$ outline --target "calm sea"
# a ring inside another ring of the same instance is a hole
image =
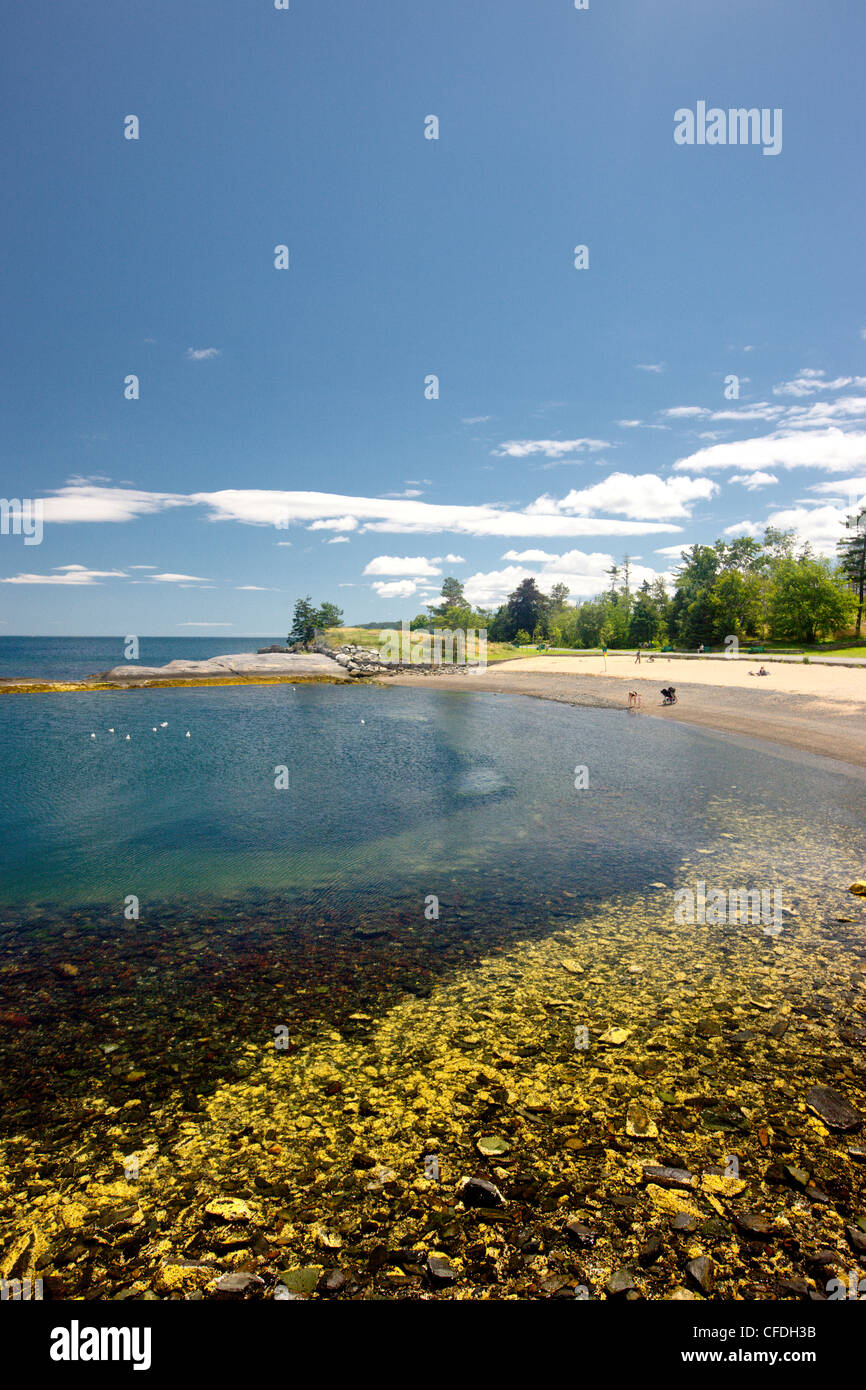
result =
[[[0,636],[0,678],[19,677],[36,677],[61,680],[82,678],[122,664],[154,666],[178,659],[201,660],[224,654],[253,651],[284,640],[285,634],[269,637],[224,636],[139,637],[139,658],[133,663],[124,654],[124,637],[78,637]]]

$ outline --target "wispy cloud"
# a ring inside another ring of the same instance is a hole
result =
[[[559,459],[570,453],[592,452],[614,447],[610,442],[591,438],[581,438],[568,440],[516,440],[508,441],[492,451],[494,455],[521,458],[540,454],[550,459]]]
[[[221,355],[220,349],[213,347],[197,349],[191,347],[187,349],[186,356],[188,360],[199,361],[210,360]]]
[[[152,581],[163,583],[210,583],[210,580],[200,576],[195,576],[179,573],[166,572],[155,574],[150,577]]]
[[[24,573],[0,580],[1,583],[14,584],[89,586],[105,578],[126,578],[126,572],[120,570],[102,571],[90,569],[78,563],[55,567],[47,574]]]
[[[752,473],[732,476],[730,482],[734,484],[741,484],[748,490],[752,491],[779,482],[778,477],[772,473],[757,471]]]

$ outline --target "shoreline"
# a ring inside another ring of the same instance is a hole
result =
[[[632,656],[610,655],[604,668],[600,657],[588,658],[599,670],[576,669],[573,657],[509,658],[484,667],[442,672],[395,670],[384,676],[348,677],[336,663],[334,672],[231,671],[109,676],[107,672],[76,680],[0,678],[0,695],[116,692],[152,689],[359,683],[492,694],[514,694],[582,707],[624,710],[629,689],[641,695],[641,707],[634,717],[647,716],[759,741],[833,760],[866,771],[866,677],[851,667],[778,663],[765,681],[749,674],[744,665],[720,660],[705,664],[682,658],[656,658],[651,676],[646,675],[647,662],[637,674]],[[661,682],[676,683],[679,699],[675,705],[663,706],[659,695]]]
[[[725,734],[750,738],[830,759],[860,769],[866,769],[866,680],[861,698],[837,698],[820,689],[823,676],[807,667],[813,691],[780,690],[756,684],[683,681],[673,660],[660,666],[652,678],[634,675],[632,665],[619,673],[569,673],[559,669],[528,669],[530,662],[506,663],[510,670],[491,665],[471,678],[435,677],[439,688],[494,694],[516,694],[584,707],[624,710],[629,689],[640,693],[642,706],[633,717],[649,716]],[[408,688],[427,688],[430,678],[402,673],[392,678],[395,684]],[[675,683],[679,698],[675,705],[663,706],[659,694],[662,682]],[[839,672],[827,673],[827,681],[838,680]],[[544,665],[553,667],[555,658]]]

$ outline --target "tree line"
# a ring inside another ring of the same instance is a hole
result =
[[[632,562],[628,556],[607,571],[607,588],[597,597],[570,604],[567,585],[556,583],[548,595],[539,590],[535,578],[525,578],[497,610],[473,609],[464,596],[462,583],[451,576],[444,580],[440,603],[412,620],[413,629],[486,627],[489,641],[525,643],[532,641],[573,648],[648,646],[707,647],[724,644],[726,638],[811,644],[854,629],[860,636],[866,583],[866,509],[847,521],[847,534],[839,541],[837,561],[814,554],[809,544],[797,544],[796,532],[767,527],[760,540],[747,536],[684,549],[671,595],[662,578],[632,586]]]

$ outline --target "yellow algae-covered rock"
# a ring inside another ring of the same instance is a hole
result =
[[[165,1293],[186,1292],[204,1288],[215,1276],[218,1271],[213,1264],[181,1259],[167,1259],[159,1266],[154,1277],[154,1291]]]
[[[731,1197],[739,1195],[746,1190],[746,1182],[740,1179],[720,1174],[704,1173],[700,1179],[700,1187],[703,1193]]]
[[[631,1035],[632,1030],[620,1027],[611,1026],[606,1029],[599,1039],[600,1043],[616,1046],[620,1046],[624,1044]]]
[[[226,1198],[216,1198],[206,1204],[205,1211],[206,1215],[221,1222],[249,1222],[252,1218],[252,1214],[247,1203],[241,1199],[225,1197]]]
[[[90,1209],[82,1203],[73,1201],[62,1204],[58,1209],[57,1216],[59,1224],[68,1229],[76,1229],[84,1224],[89,1214]]]
[[[648,1184],[646,1190],[648,1196],[656,1209],[661,1212],[673,1216],[683,1212],[700,1219],[703,1215],[701,1208],[680,1193],[662,1188],[654,1184]]]
[[[857,880],[849,888],[849,892],[855,895],[866,897],[866,880]]]

